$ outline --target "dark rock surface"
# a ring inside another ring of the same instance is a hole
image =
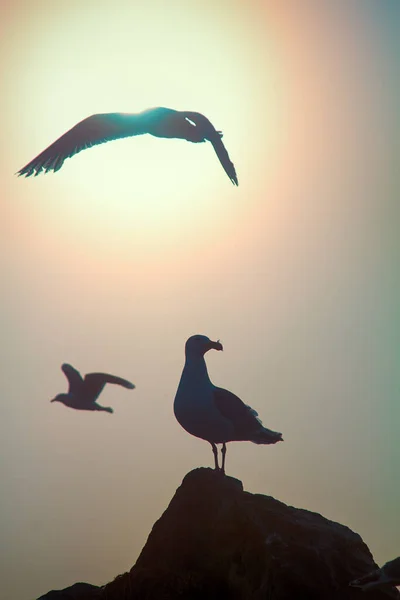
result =
[[[90,584],[80,582],[62,590],[53,590],[42,596],[37,600],[86,600],[98,598],[101,591],[100,587]]]
[[[369,550],[359,535],[342,525],[329,520],[316,513],[288,506],[271,497],[244,492],[241,481],[219,475],[212,470],[201,468],[188,473],[161,518],[156,522],[136,563],[129,573],[120,576],[102,588],[101,598],[107,600],[167,600],[171,599],[192,600],[249,600],[381,600],[400,597],[395,587],[366,594],[348,586],[350,581],[368,572],[376,566]],[[91,596],[80,596],[78,600],[85,600]]]

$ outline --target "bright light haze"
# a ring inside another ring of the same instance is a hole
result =
[[[258,411],[266,427],[283,432],[284,443],[262,447],[249,443],[229,443],[227,473],[242,480],[247,491],[267,494],[291,505],[316,511],[359,532],[380,565],[399,555],[400,371],[399,366],[398,137],[400,4],[394,0],[191,1],[21,1],[3,6],[1,24],[1,207],[2,355],[0,363],[2,508],[0,516],[2,589],[6,600],[26,600],[80,581],[101,585],[132,567],[156,519],[160,517],[186,472],[199,466],[214,466],[209,444],[186,433],[174,419],[173,401],[184,363],[184,343],[191,334],[200,333],[223,342],[224,352],[208,352],[206,359],[212,383],[234,392]],[[236,189],[223,172],[211,145],[142,136],[98,146],[66,161],[60,172],[26,180],[13,174],[79,120],[96,113],[139,111],[154,106],[201,112],[221,131],[241,185]],[[100,398],[115,414],[79,412],[49,401],[64,388],[63,362],[71,363],[83,373],[103,371],[122,376],[137,385],[133,393],[108,385]]]

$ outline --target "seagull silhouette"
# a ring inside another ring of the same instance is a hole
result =
[[[208,375],[204,354],[211,349],[222,351],[223,347],[219,341],[215,342],[203,335],[194,335],[187,340],[185,347],[186,360],[174,402],[174,412],[177,419],[183,428],[191,434],[207,441],[211,444],[214,456],[216,471],[225,472],[226,443],[233,441],[250,441],[257,444],[274,444],[279,441],[283,441],[282,434],[265,428],[258,417],[258,413],[230,391],[217,387],[212,384]],[[222,465],[219,469],[217,443],[222,443]]]
[[[68,380],[69,388],[68,393],[58,394],[51,402],[59,401],[69,407],[80,410],[103,411],[113,413],[112,407],[104,407],[96,403],[98,397],[107,383],[117,384],[129,389],[134,389],[135,387],[131,382],[119,377],[104,373],[90,373],[85,375],[84,380],[76,369],[70,365],[65,363],[61,368]]]
[[[380,568],[374,570],[366,575],[351,582],[349,586],[361,588],[364,591],[379,588],[383,589],[388,586],[400,586],[400,557],[386,563]]]
[[[179,138],[195,143],[203,142],[207,140],[211,142],[223,168],[234,185],[238,185],[238,180],[234,166],[221,139],[223,134],[215,129],[209,120],[202,114],[195,112],[179,111],[162,107],[156,107],[137,113],[117,113],[95,114],[81,121],[68,131],[16,173],[25,176],[38,175],[42,172],[57,171],[61,168],[65,160],[85,149],[105,142],[148,133],[156,137],[167,138]]]

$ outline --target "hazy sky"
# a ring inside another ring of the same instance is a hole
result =
[[[212,381],[233,391],[259,411],[265,426],[283,432],[285,442],[268,448],[246,443],[228,445],[227,473],[242,480],[247,491],[269,494],[289,504],[316,511],[359,532],[380,564],[399,555],[400,372],[399,365],[398,140],[400,3],[396,0],[179,1],[27,0],[3,2],[0,29],[2,93],[0,97],[2,342],[1,379],[1,588],[7,600],[29,599],[80,580],[102,585],[133,565],[156,519],[161,515],[185,474],[194,467],[214,465],[210,445],[187,434],[174,419],[172,406],[184,359],[184,341],[194,332],[222,339],[225,352],[206,355]],[[76,122],[95,112],[137,111],[156,105],[202,112],[220,129],[239,176],[239,189],[231,185],[209,145],[142,137],[99,146],[67,161],[59,173],[26,180],[12,175]],[[67,387],[60,364],[70,362],[83,373],[104,370],[134,381],[135,391],[108,386],[101,399],[116,413],[79,413],[48,401]]]

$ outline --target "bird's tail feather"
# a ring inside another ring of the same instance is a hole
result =
[[[109,407],[104,407],[100,405],[96,404],[94,404],[95,408],[95,410],[100,411],[102,411],[107,412],[112,414],[114,412],[113,408]]]
[[[256,444],[274,444],[280,441],[284,441],[281,433],[273,431],[264,427],[260,429],[251,441]]]

